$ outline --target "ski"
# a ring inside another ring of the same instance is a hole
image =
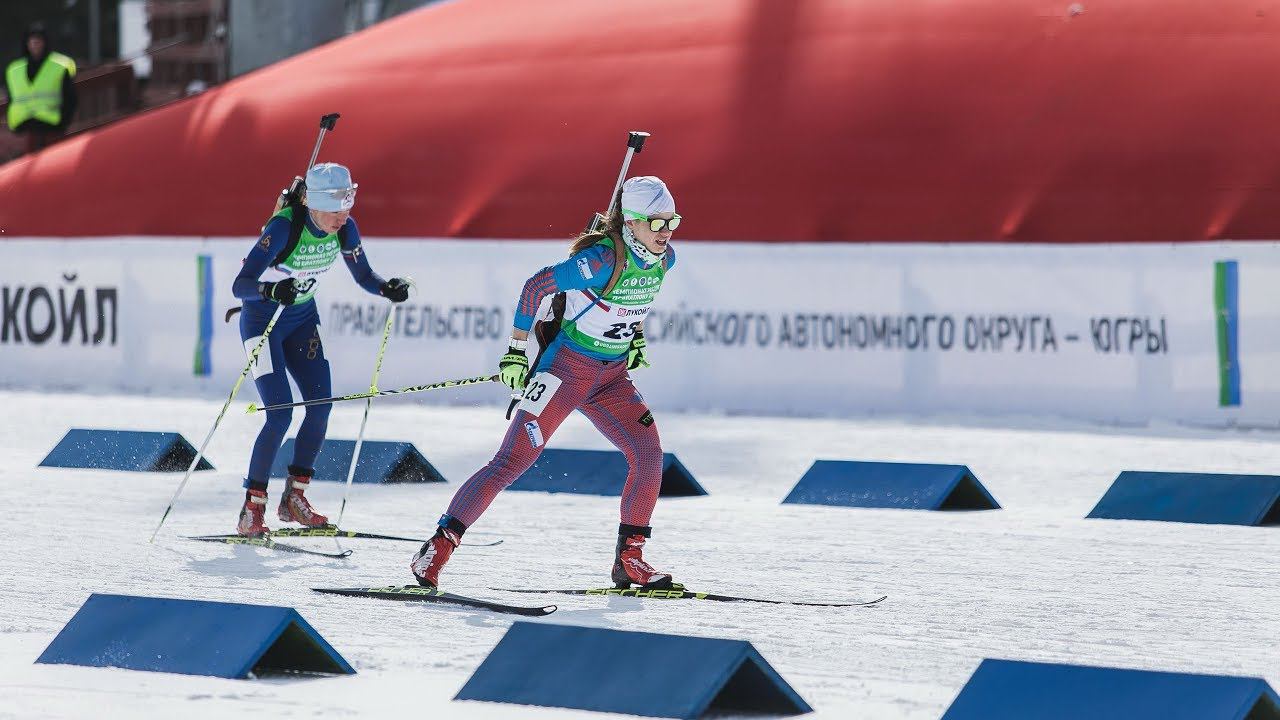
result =
[[[426,539],[343,530],[332,527],[317,527],[315,528],[282,528],[270,531],[269,536],[273,538],[288,537],[311,538],[337,538],[374,539],[423,543]],[[494,541],[484,542],[464,542],[463,544],[475,547],[489,547],[502,544],[503,540],[499,539]],[[207,539],[222,538],[229,539],[243,537],[236,534],[200,536]]]
[[[311,588],[316,592],[349,596],[401,601],[429,601],[485,609],[496,612],[526,616],[547,616],[558,608],[554,604],[538,607],[516,606],[458,595],[427,587],[426,586],[409,586],[359,587],[353,588]]]
[[[269,533],[273,537],[339,538],[370,539],[415,542],[426,542],[426,539],[354,531],[342,530],[332,526],[324,526],[322,527],[283,528],[274,529]]]
[[[214,535],[212,536],[183,536],[187,539],[209,542],[217,542],[234,545],[245,545],[289,552],[339,559],[345,558],[353,553],[349,548],[339,553],[333,553],[311,550],[291,545],[276,542],[270,537],[265,536],[259,537],[248,537],[237,535]]]
[[[753,598],[700,592],[689,590],[678,585],[670,589],[651,589],[635,588],[629,589],[607,588],[583,589],[534,589],[490,588],[495,590],[518,593],[552,593],[574,595],[632,597],[650,599],[675,600],[681,599],[732,602],[745,602],[792,605],[816,607],[867,607],[876,605],[887,599],[887,595],[872,600],[836,602],[816,602]]]

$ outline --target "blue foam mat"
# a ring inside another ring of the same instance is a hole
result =
[[[620,497],[628,472],[627,458],[620,452],[611,450],[545,449],[533,465],[509,487],[513,491],[560,492]],[[706,491],[673,453],[664,453],[662,483],[659,494],[662,497],[706,496]]]
[[[990,659],[984,659],[943,716],[943,720],[1197,720],[1244,720],[1252,710],[1259,709],[1258,720],[1277,717],[1280,699],[1265,681],[1257,678],[1176,673]]]
[[[783,504],[809,504],[853,507],[939,510],[948,509],[1000,509],[998,503],[966,465],[875,462],[835,460],[817,460],[807,471],[784,500]]]
[[[356,671],[293,608],[218,602],[93,593],[35,662],[92,666],[245,679],[255,669],[352,674]]]
[[[71,428],[42,461],[39,466],[149,472],[167,472],[186,471],[197,450],[180,433],[101,429]],[[215,468],[207,459],[202,457],[196,470],[210,470]]]
[[[445,482],[444,478],[413,444],[409,442],[365,440],[361,446],[360,456],[353,479],[353,483],[410,483]],[[355,447],[355,440],[326,439],[314,464],[314,480],[345,482]],[[277,454],[271,469],[271,478],[284,478],[288,475],[287,467],[293,462],[295,439],[287,439]]]
[[[778,716],[811,712],[811,708],[773,669],[748,642],[518,621],[513,625],[456,696],[457,700],[478,700],[674,718],[696,718],[708,712],[767,712]],[[637,668],[643,668],[643,682],[636,682]]]
[[[1255,526],[1276,523],[1277,503],[1280,499],[1280,476],[1123,471],[1116,479],[1087,517],[1102,519],[1124,519]]]

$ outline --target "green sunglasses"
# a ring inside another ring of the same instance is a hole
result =
[[[650,218],[640,213],[628,210],[624,210],[624,214],[632,219],[646,221],[653,232],[661,232],[665,230],[673,231],[678,228],[682,219],[680,215],[673,213],[673,217],[669,219],[659,218]]]

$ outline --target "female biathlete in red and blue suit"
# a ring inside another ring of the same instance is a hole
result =
[[[621,520],[611,578],[618,587],[671,587],[671,574],[658,572],[644,560],[642,553],[661,484],[662,451],[655,421],[627,372],[645,364],[642,323],[676,258],[667,241],[681,220],[666,184],[656,177],[636,177],[622,184],[621,211],[605,219],[605,232],[584,234],[575,243],[568,260],[541,270],[526,282],[515,315],[511,345],[499,364],[501,380],[513,390],[523,390],[516,413],[496,456],[457,490],[434,535],[411,560],[411,570],[420,584],[436,588],[440,572],[468,528],[476,522],[496,496],[531,466],[565,417],[577,408],[625,455],[630,467],[621,497]],[[565,293],[560,329],[541,354],[531,378],[526,353],[527,337],[542,299],[556,293]],[[614,273],[621,258],[621,273]]]

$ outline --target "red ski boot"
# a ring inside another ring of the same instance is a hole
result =
[[[270,529],[265,526],[265,508],[267,501],[266,491],[252,490],[247,490],[245,502],[242,508],[237,525],[237,533],[242,536],[251,537],[259,537],[270,533]]]
[[[297,522],[307,527],[325,527],[328,523],[327,517],[316,512],[307,500],[304,494],[309,484],[311,472],[304,472],[296,466],[290,466],[284,493],[278,507],[278,516],[280,520],[287,522]]]
[[[435,535],[412,557],[410,567],[416,580],[420,585],[432,588],[438,588],[439,573],[450,557],[452,553],[460,543],[461,535],[453,530],[443,526],[437,528]]]
[[[633,584],[645,589],[669,589],[673,587],[672,576],[668,573],[661,573],[656,570],[643,559],[642,553],[645,542],[651,533],[651,527],[620,524],[615,556],[615,562],[610,576],[618,589],[628,589]]]

